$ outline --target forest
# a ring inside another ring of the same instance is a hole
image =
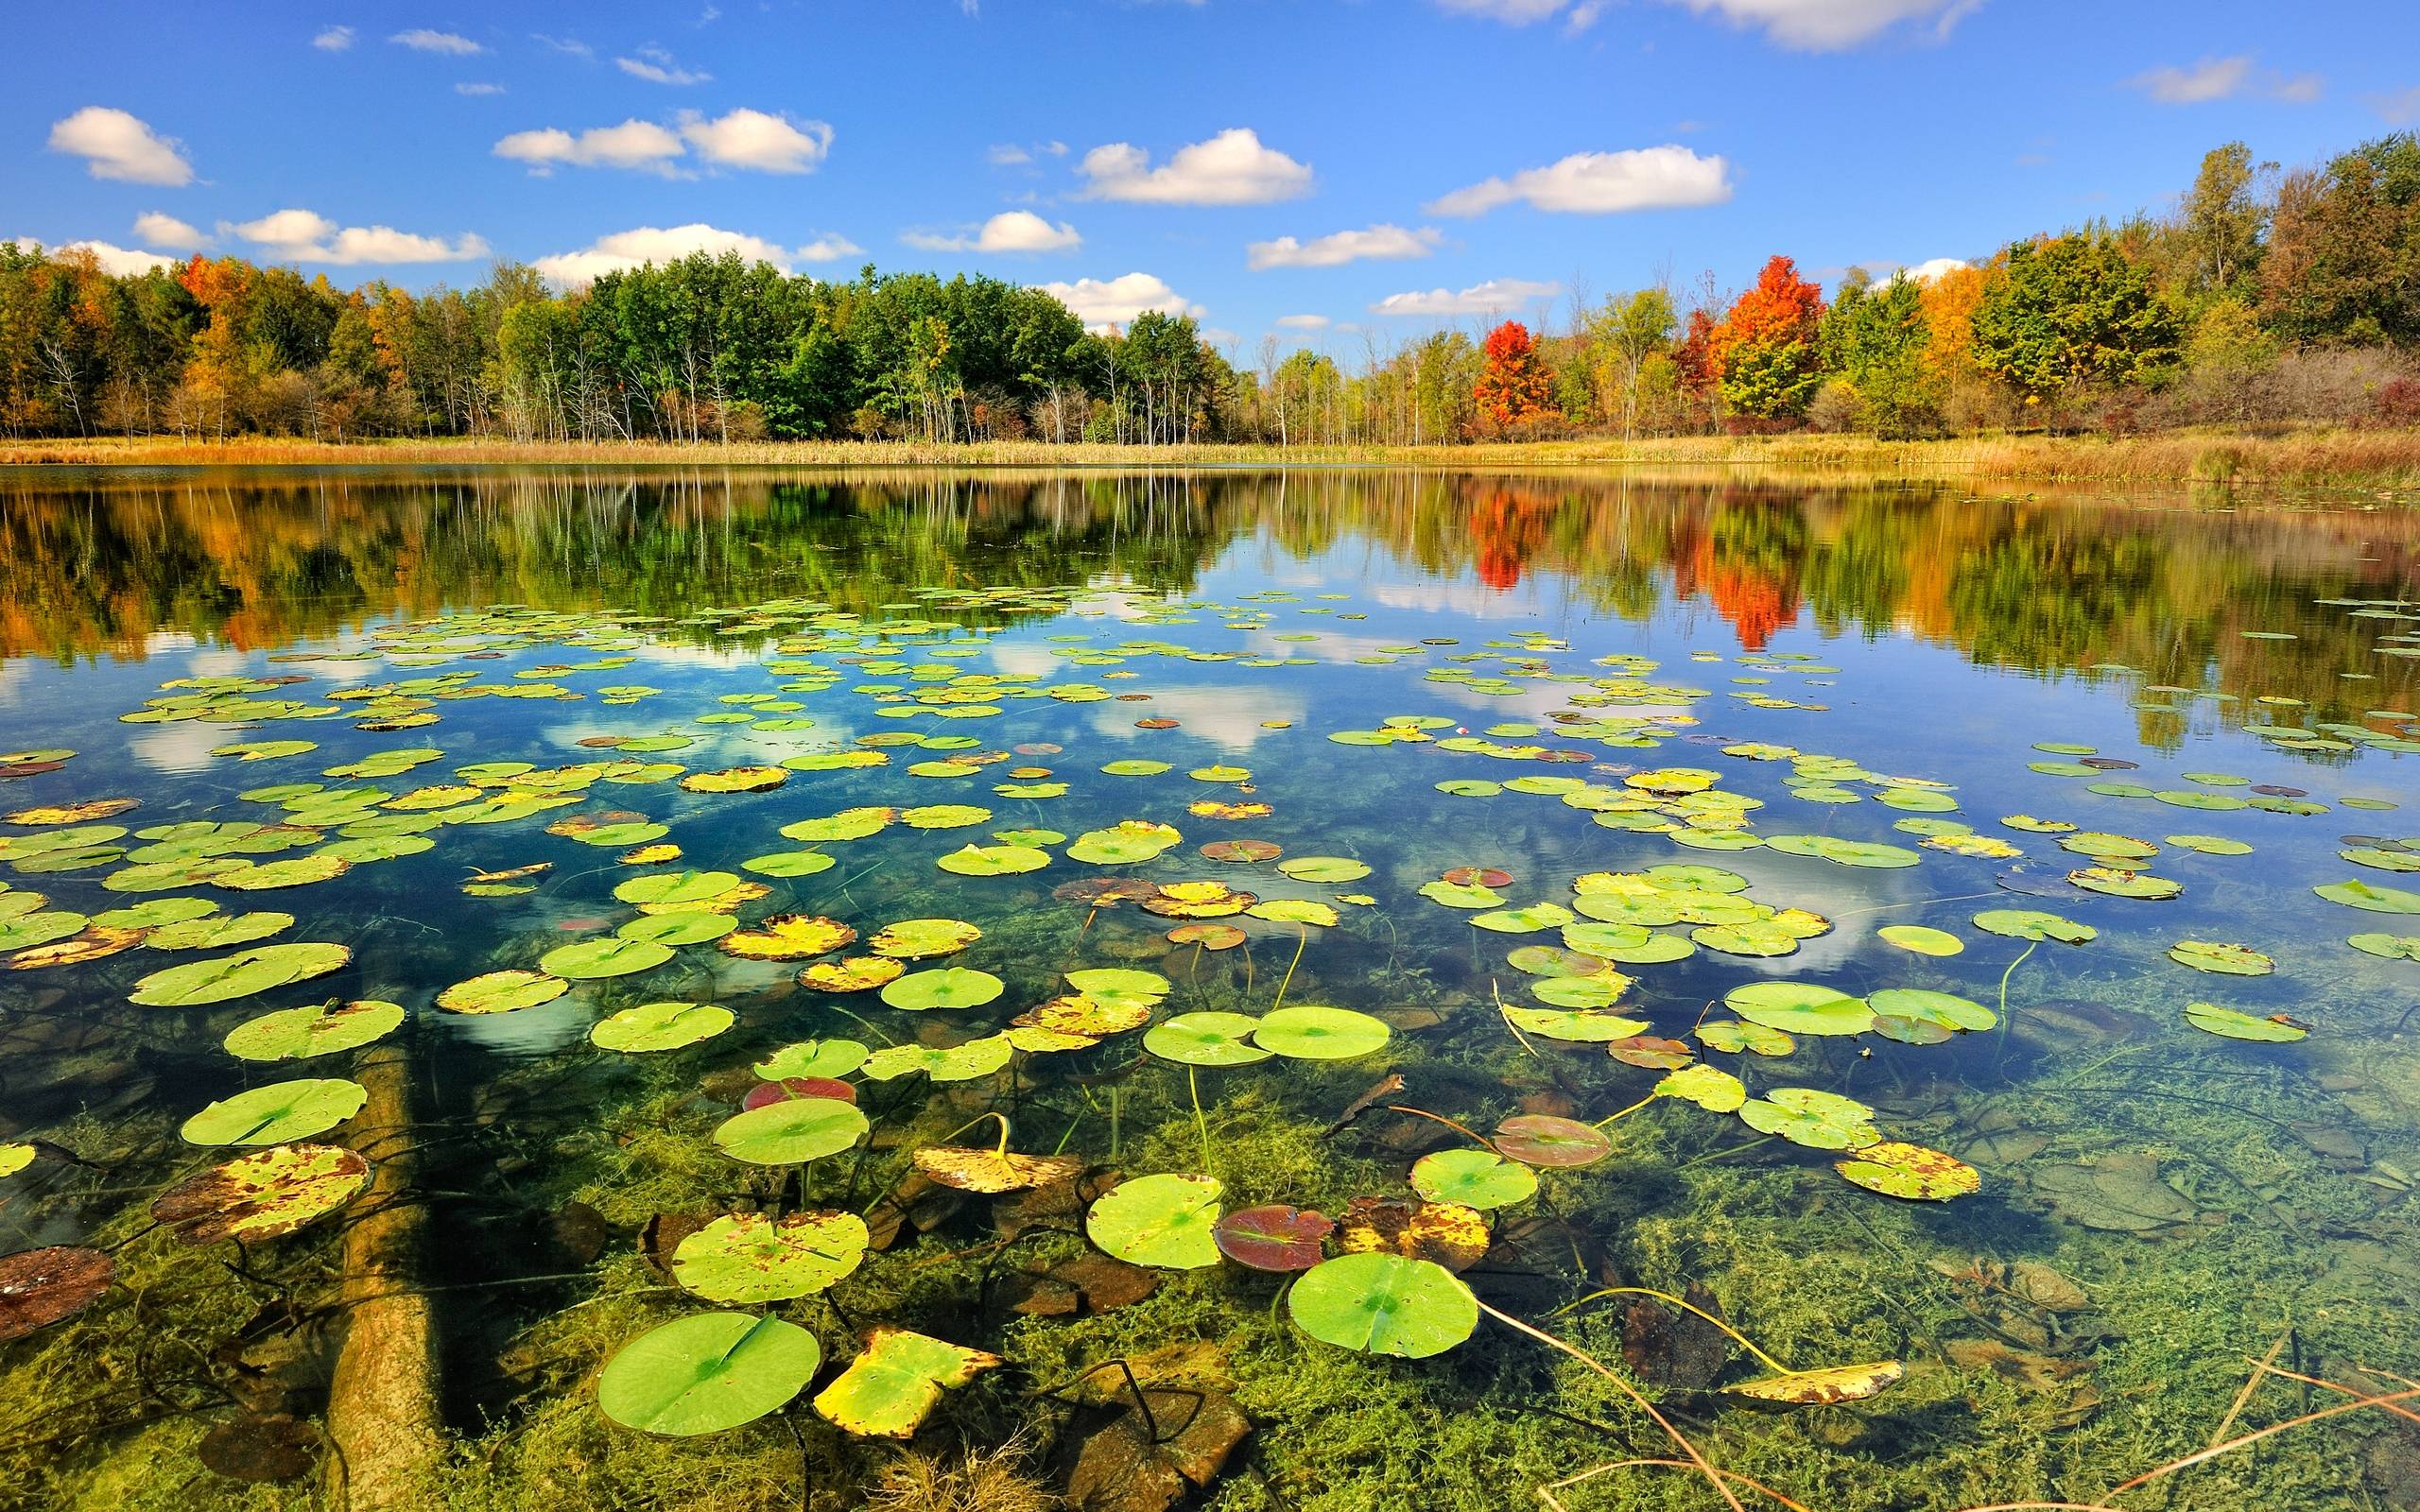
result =
[[[203,257],[128,277],[104,273],[89,253],[0,242],[0,436],[95,436],[721,442],[829,438],[1177,444],[1362,445],[1824,431],[1897,438],[2011,431],[2125,435],[2188,427],[2420,426],[2420,137],[2406,131],[2365,143],[2317,165],[2280,169],[2234,142],[2210,151],[2169,208],[2012,240],[1983,262],[1874,276],[1851,268],[1832,293],[1779,254],[1736,293],[1710,271],[1684,288],[1668,276],[1595,300],[1577,295],[1537,330],[1510,319],[1484,333],[1446,327],[1391,342],[1363,331],[1356,352],[1219,348],[1187,317],[1148,312],[1121,329],[1092,331],[1049,293],[993,278],[862,271],[843,284],[700,254],[557,289],[527,266],[499,262],[477,287],[413,291],[381,281],[348,290],[293,268]]]

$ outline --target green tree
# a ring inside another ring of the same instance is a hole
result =
[[[2076,393],[2088,386],[2158,380],[2177,355],[2173,312],[2158,297],[2147,273],[2105,233],[2070,232],[2010,246],[2002,266],[1988,282],[1973,317],[1972,350],[1979,368],[2011,384],[2031,402]]]
[[[2260,309],[2273,330],[2292,343],[2340,345],[2420,342],[2420,137],[2405,132],[2376,139],[2332,160],[2323,172],[2290,174],[2280,187],[2270,243],[2262,267]]]

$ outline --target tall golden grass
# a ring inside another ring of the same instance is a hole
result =
[[[2327,430],[2272,436],[2221,432],[2188,432],[2133,438],[1991,436],[1902,442],[1845,435],[1591,439],[1417,447],[1212,445],[1149,447],[1004,442],[522,443],[493,439],[390,440],[335,443],[272,438],[209,441],[154,438],[0,441],[0,465],[243,466],[369,465],[960,467],[1081,468],[1378,466],[1451,471],[1656,466],[1753,467],[1878,477],[2093,483],[2219,483],[2378,490],[2420,488],[2420,430]]]

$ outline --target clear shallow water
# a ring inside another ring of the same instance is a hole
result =
[[[2315,885],[2411,883],[2416,523],[2407,514],[2158,500],[1985,501],[1953,490],[1362,473],[988,477],[335,473],[0,479],[0,747],[41,755],[0,784],[9,811],[139,799],[96,825],[308,824],[272,861],[350,844],[351,869],[307,886],[114,891],[104,881],[195,833],[96,835],[57,870],[59,823],[9,826],[0,879],[72,917],[171,896],[295,917],[268,941],[344,945],[341,970],[211,1005],[130,1005],[149,972],[233,952],[154,946],[0,974],[8,1136],[38,1151],[2,1188],[10,1245],[111,1247],[113,1284],[76,1315],[0,1347],[26,1503],[303,1504],[320,1471],[254,1484],[263,1457],[199,1452],[211,1429],[268,1413],[320,1423],[329,1321],[369,1197],[287,1239],[191,1247],[145,1226],[162,1190],[238,1152],[181,1141],[182,1121],[217,1099],[296,1076],[347,1077],[363,1051],[255,1063],[220,1041],[261,1013],[343,998],[401,1006],[374,1088],[399,1087],[446,1428],[462,1449],[432,1471],[457,1504],[795,1505],[853,1505],[893,1459],[808,1408],[693,1440],[651,1439],[604,1419],[596,1368],[648,1328],[709,1310],[641,1259],[673,1219],[798,1205],[802,1193],[713,1143],[771,1050],[814,1038],[946,1046],[987,1038],[1084,968],[1134,967],[1170,982],[1153,1015],[1269,1009],[1298,949],[1285,1001],[1372,1014],[1391,1036],[1367,1056],[1201,1071],[1198,1124],[1184,1072],[1123,1033],[959,1081],[852,1076],[873,1129],[865,1152],[808,1165],[803,1201],[873,1215],[878,1247],[835,1288],[772,1309],[820,1337],[829,1382],[877,1323],[916,1329],[1009,1361],[946,1399],[918,1446],[1020,1442],[1026,1470],[1054,1487],[1115,1480],[1086,1438],[1115,1413],[1028,1395],[1115,1358],[1250,1426],[1201,1499],[1217,1506],[1535,1505],[1532,1487],[1669,1445],[1608,1386],[1496,1325],[1419,1364],[1343,1352],[1287,1325],[1274,1279],[1231,1263],[1068,1280],[1088,1186],[1027,1230],[998,1198],[900,1191],[910,1153],[991,1109],[1012,1116],[1016,1148],[1125,1173],[1215,1174],[1225,1208],[1405,1198],[1413,1160],[1469,1140],[1383,1109],[1323,1132],[1390,1072],[1404,1102],[1484,1132],[1521,1111],[1597,1121],[1638,1102],[1665,1074],[1541,1032],[1537,947],[1557,948],[1582,876],[1648,874],[1696,894],[1817,917],[1749,942],[1633,912],[1686,957],[1630,965],[1615,1008],[1762,1094],[1796,1086],[1858,1099],[1878,1135],[1958,1157],[1979,1189],[1937,1204],[1861,1191],[1811,1148],[1668,1096],[1608,1126],[1610,1155],[1493,1213],[1493,1248],[1464,1274],[1478,1297],[1635,1370],[1715,1460],[1822,1509],[2081,1500],[2212,1441],[2255,1358],[2377,1390],[2360,1368],[2413,1373],[2416,963],[2349,948],[2351,935],[2420,936],[2420,918],[2325,900]],[[617,885],[689,868],[764,885],[736,917],[799,911],[874,933],[900,919],[963,919],[983,936],[947,960],[999,979],[992,1003],[918,1013],[794,986],[802,963],[737,960],[709,942],[508,1014],[441,1012],[440,990],[630,924]],[[2405,1505],[2420,1477],[2384,1416],[2356,1415],[2264,1441],[2118,1505]],[[1695,1285],[1765,1350],[1796,1366],[1901,1360],[1905,1378],[1860,1404],[1759,1414],[1703,1388],[1754,1379],[1754,1361],[1679,1359],[1616,1300],[1551,1314],[1603,1285]],[[1800,1033],[1786,1056],[1717,1051],[1691,1033],[1754,982],[1945,992],[2002,1022],[1952,1036]],[[1331,927],[1219,913],[1249,943],[1214,954],[1166,941],[1183,919],[1055,894],[1106,875],[1327,902]],[[1156,860],[1088,865],[1054,840],[1034,872],[959,877],[935,860],[1006,829],[1081,834],[1132,819],[1180,832]],[[730,1029],[668,1052],[623,1054],[588,1039],[609,1013],[669,999],[728,1007]],[[2174,899],[2113,898],[2066,880],[2095,862],[2014,815],[2145,844]],[[780,830],[848,809],[987,808],[978,822],[802,843]],[[1703,1481],[1634,1469],[1559,1492],[1573,1507],[1713,1505]],[[393,822],[469,765],[467,808],[540,786],[570,801],[490,824]],[[885,765],[789,771],[767,792],[691,793],[681,777],[871,748]],[[548,828],[609,814],[683,850],[650,867]],[[2187,1022],[2190,1003],[2288,1018],[2307,1039],[2247,1042]],[[2010,908],[2048,911],[2097,937],[2034,947],[1973,922]],[[1505,919],[1420,891],[1454,868],[1497,868]],[[2228,1424],[2239,1433],[2340,1399],[2273,1380]],[[2247,946],[2269,971],[2213,975],[2171,957],[2179,941]],[[1288,878],[1279,861],[1322,855],[1370,868],[1340,883]],[[1878,935],[1889,924],[1946,930],[1962,950],[1932,957]],[[812,848],[830,869],[768,876],[742,863]],[[1199,847],[1243,838],[1283,848],[1265,862],[1211,861]],[[465,879],[543,865],[507,895],[467,897]],[[217,750],[289,739],[315,747],[247,762]],[[385,751],[409,766],[327,775]]]

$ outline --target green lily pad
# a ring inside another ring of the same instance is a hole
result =
[[[1777,1088],[1764,1098],[1748,1100],[1737,1111],[1742,1121],[1759,1132],[1781,1137],[1790,1143],[1812,1148],[1841,1150],[1861,1149],[1880,1143],[1880,1135],[1871,1125],[1872,1109],[1859,1102],[1824,1091],[1801,1088]]]
[[[402,1024],[406,1012],[400,1005],[372,1000],[286,1009],[253,1019],[231,1031],[222,1041],[229,1052],[244,1059],[265,1061],[308,1057],[353,1049],[381,1038]]]
[[[1926,988],[1882,988],[1868,994],[1867,1004],[1878,1020],[1885,1018],[1932,1023],[1952,1031],[1979,1031],[1992,1028],[1997,1022],[1996,1011],[1955,994]]]
[[[2247,976],[2268,975],[2275,970],[2273,959],[2244,945],[2199,940],[2182,940],[2171,946],[2168,954],[2171,959],[2199,971],[2212,973]]]
[[[1254,1043],[1284,1057],[1315,1060],[1341,1060],[1370,1054],[1384,1046],[1392,1031],[1383,1021],[1351,1009],[1308,1005],[1280,1008],[1263,1017],[1253,1035]]]
[[[2373,885],[2355,880],[2314,887],[2313,891],[2320,897],[2343,905],[2372,912],[2408,915],[2420,914],[2420,893]]]
[[[1725,1005],[1748,1022],[1789,1033],[1820,1036],[1848,1036],[1865,1032],[1874,1026],[1874,1011],[1866,1002],[1832,988],[1812,984],[1785,982],[1755,982],[1734,988],[1724,996]]]
[[[719,1217],[681,1239],[669,1266],[674,1280],[693,1294],[716,1302],[755,1305],[810,1295],[822,1291],[857,1269],[871,1242],[865,1221],[852,1212],[804,1211],[776,1218],[750,1211]]]
[[[135,1004],[151,1006],[196,1006],[226,1002],[329,974],[349,964],[353,954],[346,946],[311,942],[269,945],[219,957],[183,963],[142,977],[129,997]]]
[[[882,1081],[921,1072],[939,1084],[974,1080],[999,1071],[1009,1063],[1014,1047],[1005,1036],[994,1034],[946,1047],[913,1045],[891,1046],[871,1054],[861,1071],[868,1079]]]
[[[573,981],[609,979],[632,974],[658,967],[673,958],[674,952],[666,946],[649,941],[614,936],[587,939],[551,950],[538,962],[541,971]]]
[[[1361,1352],[1414,1359],[1434,1356],[1465,1341],[1478,1327],[1478,1305],[1466,1284],[1434,1261],[1367,1251],[1328,1259],[1301,1275],[1288,1293],[1288,1308],[1296,1324],[1316,1340]]]
[[[213,1103],[188,1118],[179,1129],[185,1143],[200,1145],[268,1145],[310,1139],[348,1120],[360,1110],[367,1098],[366,1089],[349,1079],[293,1079],[256,1088]]]
[[[1975,927],[1994,935],[2037,942],[2047,940],[2074,945],[2085,943],[2098,937],[2097,928],[2037,910],[2000,909],[1979,912],[1971,920]]]
[[[2396,936],[2380,931],[2349,936],[2347,942],[2352,948],[2381,958],[2420,961],[2420,936]]]
[[[721,898],[740,885],[741,879],[729,871],[686,869],[679,871],[650,873],[629,879],[614,887],[614,897],[622,902],[641,906],[697,904]]]
[[[1786,1032],[1758,1023],[1734,1021],[1716,1021],[1700,1024],[1694,1032],[1699,1040],[1708,1048],[1726,1053],[1747,1053],[1769,1057],[1786,1056],[1796,1050],[1795,1040]]]
[[[682,1317],[641,1335],[616,1353],[597,1379],[598,1405],[608,1418],[624,1426],[667,1436],[691,1436],[737,1427],[783,1407],[803,1390],[821,1362],[821,1350],[812,1332],[776,1317],[737,1312],[717,1312]]]
[[[1506,1005],[1503,1015],[1518,1031],[1564,1042],[1583,1043],[1609,1043],[1643,1034],[1650,1026],[1647,1022],[1597,1011],[1556,1008],[1532,1008]]]
[[[815,875],[831,868],[836,863],[835,857],[813,850],[769,853],[751,858],[740,863],[741,869],[757,875],[792,879]]]
[[[911,1010],[974,1008],[998,999],[1005,986],[997,976],[960,966],[911,972],[895,979],[881,988],[880,998],[891,1007]]]
[[[871,1128],[867,1118],[855,1104],[835,1098],[805,1097],[782,1100],[733,1116],[714,1130],[713,1143],[730,1156],[753,1164],[783,1165],[803,1163],[853,1147]]]
[[[1287,857],[1279,862],[1277,869],[1288,878],[1305,883],[1323,885],[1339,885],[1363,879],[1371,875],[1371,869],[1366,864],[1355,859],[1331,856]]]
[[[1880,928],[1876,933],[1883,940],[1912,953],[1932,956],[1948,956],[1961,954],[1965,947],[1960,937],[1946,931],[1921,925],[1893,925]]]
[[[1083,833],[1066,849],[1065,855],[1074,861],[1105,865],[1133,865],[1151,860],[1182,841],[1182,834],[1170,826],[1148,821],[1126,820],[1114,827]]]
[[[439,1008],[452,1012],[475,1014],[503,1013],[543,1005],[563,996],[571,985],[564,979],[539,971],[516,969],[489,972],[453,985],[440,993],[436,1000]]]
[[[2308,1028],[2269,1018],[2256,1017],[2211,1004],[2196,1002],[2188,1005],[2183,1011],[2187,1023],[2206,1032],[2227,1038],[2257,1042],[2292,1042],[2308,1037]]]
[[[1862,842],[1824,835],[1787,834],[1767,836],[1766,846],[1788,854],[1816,857],[1845,866],[1871,868],[1902,868],[1916,866],[1922,859],[1920,852],[1878,842]]]
[[[721,1034],[733,1025],[736,1018],[729,1009],[718,1005],[676,1002],[660,1002],[639,1005],[614,1013],[592,1025],[589,1037],[592,1042],[604,1049],[630,1054],[664,1052],[683,1047]]]
[[[1011,845],[981,847],[971,845],[940,857],[936,863],[941,869],[959,875],[983,877],[1024,873],[1039,870],[1049,864],[1049,852],[1032,847]]]
[[[615,929],[615,936],[622,939],[667,947],[677,947],[711,942],[721,938],[737,928],[734,916],[710,911],[677,911],[645,916],[626,921]]]
[[[1212,1231],[1219,1214],[1220,1182],[1208,1176],[1158,1174],[1124,1181],[1094,1203],[1085,1217],[1086,1233],[1098,1246],[1122,1261],[1163,1268],[1190,1269],[1216,1265],[1220,1256]]]
[[[1269,1058],[1271,1051],[1247,1041],[1261,1021],[1247,1015],[1218,1011],[1181,1013],[1150,1027],[1142,1038],[1145,1049],[1153,1056],[1181,1064],[1203,1067],[1230,1067],[1255,1063]]]
[[[856,1041],[841,1040],[806,1040],[783,1047],[751,1068],[762,1079],[776,1081],[791,1078],[839,1078],[861,1067],[870,1054],[868,1047]]]
[[[1413,1190],[1427,1201],[1455,1203],[1481,1211],[1494,1211],[1527,1199],[1535,1193],[1539,1180],[1530,1167],[1510,1161],[1487,1149],[1445,1149],[1426,1156],[1414,1163],[1409,1177]]]
[[[225,949],[270,937],[294,925],[294,915],[279,912],[260,911],[233,916],[210,916],[174,921],[151,930],[143,942],[147,948],[162,950]]]

